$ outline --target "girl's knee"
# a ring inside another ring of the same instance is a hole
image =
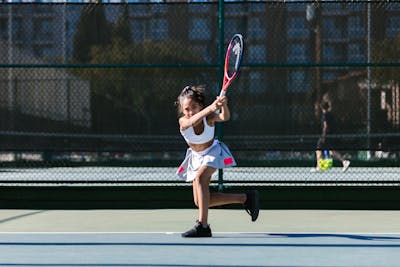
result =
[[[196,179],[197,186],[198,185],[208,185],[211,178],[210,176],[203,173],[204,174],[199,175]]]
[[[208,184],[210,180],[212,175],[215,171],[215,169],[207,166],[204,166],[200,168],[197,174],[196,180],[197,184]]]

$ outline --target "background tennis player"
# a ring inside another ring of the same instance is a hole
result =
[[[335,146],[335,139],[329,137],[329,135],[334,133],[335,123],[334,118],[331,112],[331,103],[327,100],[323,100],[320,105],[321,111],[322,111],[321,116],[321,135],[319,139],[317,144],[316,157],[317,162],[316,167],[311,170],[313,172],[317,172],[323,169],[319,164],[323,159],[323,151],[328,151],[328,155],[334,157],[342,162],[342,170],[343,172],[347,171],[350,165],[350,160],[345,160],[341,154],[333,149]]]

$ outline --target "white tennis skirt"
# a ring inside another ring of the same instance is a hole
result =
[[[205,150],[198,152],[194,151],[190,148],[187,149],[186,155],[184,160],[181,164],[176,173],[180,178],[188,182],[190,182],[194,180],[197,174],[198,169],[202,166],[208,166],[212,167],[216,169],[220,169],[229,167],[236,166],[236,162],[229,149],[225,144],[215,139],[214,142],[210,147]]]

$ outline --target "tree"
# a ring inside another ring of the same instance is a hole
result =
[[[193,80],[202,73],[194,68],[171,68],[146,66],[130,68],[105,68],[90,69],[88,73],[92,80],[93,108],[91,113],[99,119],[94,122],[96,132],[113,132],[135,134],[151,133],[155,134],[168,133],[172,128],[176,131],[176,114],[173,104],[185,80]],[[89,63],[98,64],[129,64],[133,63],[166,64],[173,62],[188,63],[198,62],[200,57],[178,42],[153,42],[149,41],[136,44],[128,44],[120,39],[116,39],[108,46],[97,46],[92,51],[92,59]]]
[[[135,134],[154,133],[158,134],[171,133],[171,129],[176,132],[176,113],[173,105],[177,95],[186,82],[199,80],[204,84],[204,77],[209,78],[211,69],[200,69],[180,67],[155,67],[150,64],[170,64],[176,62],[183,65],[187,63],[192,64],[203,62],[202,58],[189,47],[181,42],[165,41],[146,41],[139,43],[133,43],[128,5],[122,5],[120,16],[114,25],[107,23],[101,5],[95,5],[96,10],[86,10],[82,12],[74,42],[74,62],[115,66],[109,68],[71,69],[75,75],[91,81],[91,92],[92,96],[91,107],[93,131],[100,133],[120,133]],[[126,67],[126,64],[148,64],[151,66],[139,67]],[[97,31],[100,27],[104,28],[104,32]],[[122,67],[114,67],[120,63]]]
[[[380,63],[390,63],[399,61],[400,49],[400,33],[396,38],[390,39],[385,39],[374,44],[373,45],[372,58],[373,62]],[[400,74],[397,67],[390,67],[384,66],[386,67],[378,67],[373,71],[374,79],[378,81],[382,84],[385,84],[391,81],[400,81]]]
[[[131,28],[129,11],[128,6],[128,4],[125,4],[121,6],[121,15],[116,23],[113,28],[113,39],[119,39],[126,43],[126,44],[130,44],[132,41]]]
[[[110,44],[111,40],[111,31],[110,24],[107,22],[104,11],[104,8],[102,4],[97,4],[87,8],[82,9],[81,15],[78,24],[77,31],[74,37],[73,45],[73,62],[80,63],[88,63],[91,59],[90,52],[93,46],[100,46]]]

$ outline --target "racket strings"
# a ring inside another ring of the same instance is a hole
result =
[[[230,48],[228,59],[228,66],[227,73],[228,71],[228,76],[231,77],[238,71],[240,64],[241,58],[243,51],[242,43],[240,39],[238,38],[234,38],[231,43]]]

